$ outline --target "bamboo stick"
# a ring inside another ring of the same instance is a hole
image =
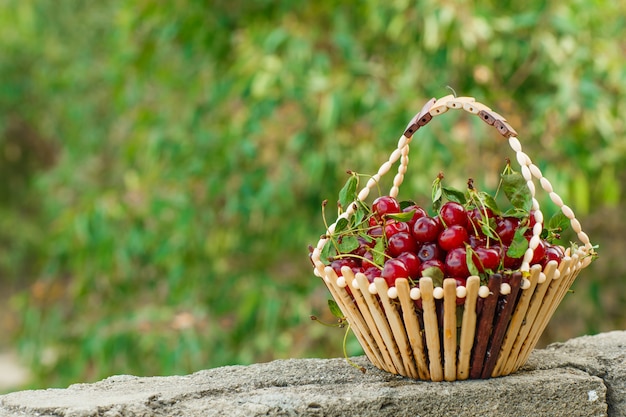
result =
[[[391,364],[391,359],[389,356],[386,360],[383,353],[379,347],[382,342],[382,339],[379,334],[374,321],[371,316],[368,306],[363,296],[361,286],[359,285],[355,288],[354,283],[358,284],[358,278],[350,271],[351,276],[346,280],[355,300],[357,306],[365,322],[363,327],[361,330],[365,339],[367,340],[368,348],[374,357],[374,361],[366,351],[366,354],[374,365],[381,369],[385,369],[385,364],[387,361]],[[365,287],[363,291],[367,291],[367,287]],[[368,282],[364,275],[365,282]],[[364,350],[367,350],[364,345]]]
[[[461,332],[459,354],[459,362],[457,368],[457,380],[466,380],[469,376],[469,370],[470,366],[471,352],[474,340],[476,328],[476,305],[480,280],[478,276],[472,276],[467,279],[466,285],[467,293],[465,301]]]
[[[392,354],[389,350],[387,341],[385,339],[385,334],[391,333],[386,319],[381,320],[384,316],[378,301],[377,297],[369,293],[368,289],[369,283],[364,274],[359,273],[355,275],[360,290],[367,305],[367,309],[364,310],[364,314],[372,324],[369,326],[377,343],[378,348],[385,360],[385,365],[384,370],[396,374],[400,372],[394,359]]]
[[[422,333],[416,311],[414,302],[410,297],[410,289],[407,279],[397,279],[395,283],[398,290],[398,297],[400,301],[406,330],[409,342],[411,346],[415,363],[416,361],[419,379],[425,380],[429,380],[430,376],[422,339]]]
[[[396,308],[391,302],[387,293],[388,288],[385,279],[381,278],[375,278],[374,282],[377,288],[379,297],[382,303],[397,347],[403,364],[405,372],[402,376],[407,376],[416,379],[418,376],[417,370],[411,354],[410,353],[410,348],[402,320]]]
[[[426,338],[426,342],[429,359],[429,368],[432,381],[443,381],[443,373],[441,361],[440,345],[440,341],[435,301],[433,297],[433,283],[431,278],[423,277],[419,283],[422,300],[424,327]]]
[[[517,363],[518,368],[525,363],[548,323],[559,305],[574,281],[581,269],[577,267],[578,263],[578,255],[574,254],[571,258],[570,273],[566,273],[557,280],[558,284],[555,287],[552,296],[546,299],[542,310],[540,313],[538,322],[534,325],[527,342],[522,351]]]
[[[350,296],[345,289],[338,286],[336,282],[337,276],[332,268],[328,267],[325,272],[328,278],[325,282],[333,298],[337,303],[352,329],[355,336],[363,348],[366,354],[375,365],[378,356],[374,353],[376,346],[369,343],[366,336],[368,327],[365,323],[358,309],[353,302]]]
[[[443,283],[444,296],[443,303],[443,335],[442,333],[444,352],[444,378],[447,382],[456,380],[457,344],[456,304],[456,279],[445,279]]]

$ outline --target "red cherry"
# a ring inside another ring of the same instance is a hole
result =
[[[469,243],[472,248],[475,249],[478,247],[485,246],[487,243],[487,238],[484,236],[479,236],[471,234],[470,233],[469,239]]]
[[[512,258],[509,256],[507,254],[509,247],[508,245],[503,245],[502,247],[503,259],[503,264],[504,268],[515,270],[519,269],[521,266],[523,258]]]
[[[475,207],[467,212],[468,218],[468,227],[467,227],[471,234],[475,234],[481,236],[485,235],[484,234],[481,227],[481,224],[488,224],[490,218],[494,218],[495,216],[492,210],[486,207],[482,208]]]
[[[408,223],[404,222],[399,222],[391,219],[386,222],[384,229],[385,234],[388,239],[395,234],[402,232],[410,233],[411,231]]]
[[[347,266],[351,268],[356,268],[360,267],[356,259],[345,257],[347,258],[342,258],[333,260],[330,265],[338,276],[342,276],[341,269],[343,266]]]
[[[382,196],[377,198],[376,198],[372,204],[372,209],[375,214],[379,218],[383,218],[387,214],[392,214],[401,212],[400,206],[397,200],[390,196]]]
[[[413,217],[406,223],[410,226],[411,231],[415,223],[419,218],[427,216],[427,212],[421,207],[417,205],[411,205],[402,210],[404,211],[402,212],[409,212],[413,211],[414,212]]]
[[[406,266],[401,260],[395,259],[390,259],[385,262],[381,275],[386,281],[389,287],[395,286],[395,280],[398,278],[408,278],[408,271]]]
[[[374,238],[377,238],[382,237],[384,232],[382,227],[380,226],[375,226],[377,227],[370,228],[367,232],[368,235]]]
[[[463,226],[455,224],[443,230],[438,237],[438,241],[439,245],[443,250],[448,251],[458,247],[462,247],[465,243],[469,242],[469,236],[466,229]]]
[[[541,264],[543,264],[545,260],[546,254],[545,245],[543,241],[539,241],[539,243],[535,249],[533,253],[533,257],[530,263],[530,265]]]
[[[396,257],[404,252],[417,252],[418,247],[417,243],[411,234],[404,232],[400,232],[395,234],[389,238],[388,243],[387,249],[389,253],[392,257]]]
[[[520,220],[516,218],[512,217],[502,217],[497,220],[496,225],[495,232],[500,238],[503,244],[510,245],[513,240],[516,231],[520,224]]]
[[[372,267],[364,268],[363,272],[364,274],[367,278],[369,283],[373,283],[375,278],[379,277],[381,276],[381,272],[380,268],[373,266]]]
[[[412,233],[415,238],[419,243],[423,243],[432,242],[436,241],[441,230],[441,226],[439,222],[436,218],[430,217],[422,217],[416,221],[413,228]]]
[[[485,272],[486,270],[497,271],[500,264],[500,253],[498,249],[490,247],[491,248],[483,247],[479,247],[474,250],[473,260],[476,267],[480,272]]]
[[[409,252],[404,252],[399,255],[396,259],[402,261],[406,266],[409,278],[415,279],[420,277],[420,273],[419,269],[421,265],[421,262],[415,253]]]
[[[446,276],[459,277],[468,277],[470,273],[467,265],[466,258],[466,247],[459,247],[461,248],[456,248],[450,251],[447,255],[444,263],[445,267]]]
[[[373,252],[369,251],[368,251],[363,254],[363,259],[361,260],[361,264],[364,269],[367,269],[372,267],[376,267],[376,265],[373,259],[374,257]]]
[[[554,260],[560,263],[564,256],[564,251],[560,246],[556,245],[546,244],[545,251],[546,257],[544,261],[543,266],[545,267],[549,261]]]
[[[439,212],[439,215],[445,226],[449,227],[453,225],[459,225],[465,227],[468,221],[468,217],[464,207],[460,204],[456,202],[449,201],[442,205]]]

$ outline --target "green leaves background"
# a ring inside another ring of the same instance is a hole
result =
[[[7,0],[0,15],[0,197],[0,282],[2,286],[4,348],[15,347],[33,373],[32,387],[61,386],[121,373],[144,375],[184,373],[219,365],[269,360],[278,357],[339,356],[342,333],[310,324],[309,315],[326,311],[327,290],[312,274],[305,248],[323,233],[319,204],[326,198],[333,204],[349,170],[373,174],[395,146],[404,126],[429,98],[447,95],[451,85],[459,95],[473,96],[506,117],[520,133],[521,143],[601,247],[596,269],[582,274],[572,304],[562,306],[568,323],[559,323],[558,313],[546,336],[553,340],[624,325],[624,265],[619,261],[626,157],[624,116],[626,84],[623,62],[625,6],[620,2],[519,3],[483,2],[479,5],[449,1],[335,2],[215,2],[77,1]],[[461,190],[470,175],[484,189],[496,188],[507,144],[481,121],[452,112],[437,119],[416,134],[402,193],[404,199],[429,198],[432,178],[443,169],[450,184]]]

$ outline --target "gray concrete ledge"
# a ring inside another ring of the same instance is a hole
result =
[[[187,376],[152,377],[114,376],[93,384],[76,384],[66,388],[15,392],[0,397],[0,416],[103,416],[397,416],[583,416],[626,417],[626,330],[581,337],[534,352],[526,365],[516,374],[495,379],[436,383],[415,381],[386,373],[375,368],[362,356],[354,360],[368,369],[365,375],[348,365],[344,359],[301,359],[281,360],[248,366],[232,366],[200,371]]]

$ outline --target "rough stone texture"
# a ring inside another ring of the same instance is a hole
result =
[[[365,375],[347,364],[344,359],[320,359],[282,360],[248,366],[232,366],[201,371],[187,376],[154,377],[114,376],[93,384],[76,384],[67,388],[17,392],[0,396],[0,416],[216,416],[420,416],[586,416],[626,416],[626,330],[575,339],[534,352],[527,364],[517,374],[488,380],[433,383],[415,381],[386,373],[373,367],[362,357],[353,359],[368,369]]]

